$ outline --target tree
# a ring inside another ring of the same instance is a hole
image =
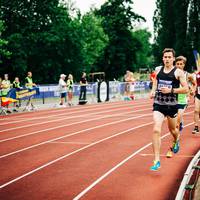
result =
[[[8,45],[8,41],[5,40],[0,38],[0,63],[2,63],[2,61],[3,57],[8,58],[10,58],[11,55],[11,51],[10,53],[6,48],[7,43]],[[0,37],[4,29],[3,21],[1,19],[0,22]]]
[[[13,53],[10,61],[6,60],[3,64],[5,70],[9,70],[13,75],[17,75],[23,78],[29,70],[33,72],[35,81],[41,83],[54,83],[58,81],[59,75],[61,73],[72,73],[76,74],[78,67],[82,65],[82,58],[78,40],[80,39],[76,36],[76,32],[72,24],[72,20],[70,17],[66,7],[57,0],[40,0],[26,1],[24,0],[20,1],[14,0],[12,1],[2,0],[1,4],[2,14],[2,18],[5,20],[6,28],[2,35],[5,39],[9,40],[8,47]]]
[[[171,1],[173,0],[158,0],[156,3],[157,8],[154,14],[154,22],[155,42],[153,50],[156,60],[156,64],[160,64],[162,51],[164,48],[169,47],[174,48],[177,56],[182,55],[186,56],[188,60],[187,70],[191,70],[192,66],[194,66],[194,58],[192,52],[194,49],[199,50],[200,36],[199,32],[200,28],[200,2],[197,0],[184,0],[180,1],[178,0]]]
[[[158,0],[156,3],[157,8],[156,9],[154,13],[154,25],[155,39],[154,54],[156,58],[157,64],[159,65],[161,61],[161,57],[163,49],[169,47],[167,48],[172,48],[174,47],[175,39],[175,25],[174,23],[175,19],[173,5],[173,0]]]
[[[81,29],[82,35],[81,39],[82,45],[82,52],[84,60],[83,63],[87,72],[96,71],[95,66],[95,64],[98,58],[101,57],[108,42],[108,36],[105,34],[103,29],[101,25],[101,21],[102,21],[100,17],[94,15],[94,13],[91,9],[91,11],[87,13],[82,17],[81,24]]]
[[[101,6],[100,10],[95,13],[103,18],[102,23],[105,32],[108,36],[109,42],[105,49],[104,53],[97,63],[99,69],[105,71],[107,78],[111,79],[113,78],[117,78],[123,75],[126,70],[129,69],[134,70],[133,67],[134,61],[135,63],[136,52],[140,46],[139,40],[138,42],[136,38],[133,38],[131,31],[133,27],[135,21],[144,20],[144,18],[136,14],[132,10],[132,0],[109,0]]]
[[[187,51],[188,65],[192,67],[188,68],[193,71],[196,67],[195,60],[194,62],[193,50],[196,50],[200,52],[200,32],[199,34],[200,26],[200,2],[197,0],[190,0],[189,6],[188,9],[188,15],[187,34]]]
[[[136,64],[135,68],[139,69],[140,68],[152,68],[153,59],[152,54],[152,50],[150,42],[151,33],[149,32],[145,29],[140,29],[138,30],[137,30],[132,33],[134,38],[136,38],[140,43],[140,47],[138,51],[136,51]]]

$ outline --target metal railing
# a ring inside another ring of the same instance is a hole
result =
[[[195,189],[196,184],[197,182],[197,178],[199,177],[195,178],[195,179],[191,185],[191,183],[189,184],[190,181],[195,171],[196,170],[200,170],[198,164],[200,161],[200,150],[199,150],[194,157],[190,163],[185,173],[180,186],[177,194],[175,200],[181,200],[185,199],[184,196],[187,190],[194,191]],[[191,198],[191,194],[188,196],[190,196],[189,199]]]

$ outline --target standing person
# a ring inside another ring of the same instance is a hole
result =
[[[9,79],[8,74],[4,74],[4,80],[2,80],[1,84],[2,92],[2,96],[6,97],[8,94],[9,90],[10,90],[12,85]]]
[[[135,98],[134,94],[135,86],[135,80],[133,72],[130,72],[129,81],[130,88],[129,86],[130,90],[130,96],[129,96],[133,101]]]
[[[130,73],[132,73],[128,70],[127,69],[125,76],[124,74],[125,88],[124,96],[125,96],[124,100],[129,100],[130,90],[130,86],[129,81]]]
[[[150,170],[157,171],[160,166],[160,157],[161,137],[160,139],[162,125],[166,116],[168,123],[168,128],[170,132],[173,137],[172,151],[176,154],[179,150],[179,131],[176,127],[178,109],[177,106],[177,94],[182,93],[188,93],[188,88],[187,83],[183,71],[173,66],[175,59],[175,51],[170,48],[166,48],[163,52],[163,56],[162,58],[164,66],[156,68],[156,79],[154,80],[152,89],[150,93],[150,98],[154,98],[153,111],[154,128],[153,129],[153,143],[154,159],[154,163]]]
[[[35,87],[36,87],[36,85],[33,81],[32,76],[32,72],[30,71],[28,72],[27,73],[27,77],[25,79],[25,87],[30,90],[34,89],[32,88]],[[33,102],[32,100],[33,96],[30,96],[24,110],[29,110],[27,111],[33,110],[35,109],[35,105],[34,107]]]
[[[1,93],[2,97],[7,97],[12,85],[9,79],[9,78],[8,74],[4,74],[4,80],[2,80],[1,85]],[[7,113],[11,113],[11,112],[8,107],[8,104],[7,106],[7,110],[6,111]]]
[[[29,71],[27,74],[27,77],[25,79],[25,84],[26,88],[31,89],[37,85],[33,82],[32,76],[32,72]]]
[[[80,90],[79,101],[86,101],[86,96],[87,88],[86,87],[88,83],[86,77],[86,73],[84,72],[83,71],[82,76],[80,80]]]
[[[72,74],[69,74],[68,77],[67,83],[67,87],[68,101],[68,105],[70,106],[74,105],[72,104],[73,92],[73,78]]]
[[[192,132],[194,134],[200,133],[199,132],[199,128],[198,124],[200,111],[200,66],[197,66],[197,70],[195,74],[196,78],[196,92],[194,101],[195,101],[194,119],[194,124],[195,126]]]
[[[13,82],[13,88],[18,89],[18,91],[21,87],[20,86],[20,82],[18,77],[15,77],[14,81]]]
[[[59,83],[60,99],[61,97],[60,101],[60,105],[63,106],[64,106],[64,101],[66,97],[67,89],[67,85],[65,81],[66,75],[65,74],[61,74],[60,76]]]
[[[14,88],[17,90],[15,91],[19,91],[21,87],[20,86],[20,82],[18,77],[15,77],[15,80],[13,82],[13,88]],[[16,104],[18,103],[14,102],[13,105],[14,103],[14,109],[13,110],[14,112],[18,112],[18,110],[16,108],[20,106]]]

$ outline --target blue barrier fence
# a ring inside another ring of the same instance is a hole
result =
[[[59,89],[57,84],[53,84],[49,85],[38,85],[40,93],[37,95],[35,95],[35,98],[43,98],[41,99],[49,98],[58,97],[60,96]],[[109,97],[110,99],[116,96],[117,95],[123,95],[125,90],[125,82],[113,81],[109,81]],[[134,91],[137,92],[145,91],[149,90],[149,81],[136,81],[134,85]],[[97,91],[98,83],[96,82],[92,83],[89,83],[87,86],[87,95],[90,95],[97,96]],[[79,96],[80,90],[80,85],[78,84],[74,84],[73,89],[73,95],[75,96]]]
[[[43,92],[45,95],[45,97],[57,97],[60,95],[58,87],[59,86],[54,84],[50,85],[39,85],[40,95],[36,96],[39,98],[42,98],[43,96]],[[125,83],[123,82],[113,81],[109,81],[109,93],[118,93],[123,94],[125,89]],[[149,81],[138,81],[136,82],[135,83],[135,91],[141,91],[148,90],[149,88]],[[97,84],[96,82],[94,83],[89,83],[87,86],[87,94],[91,94],[95,95],[97,92]],[[80,85],[78,84],[74,84],[73,88],[73,92],[74,96],[78,96],[80,92]]]

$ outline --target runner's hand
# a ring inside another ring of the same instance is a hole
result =
[[[155,91],[151,91],[150,93],[150,97],[152,100],[155,96]]]
[[[159,89],[161,93],[166,94],[171,93],[171,88],[166,87],[162,87]]]

